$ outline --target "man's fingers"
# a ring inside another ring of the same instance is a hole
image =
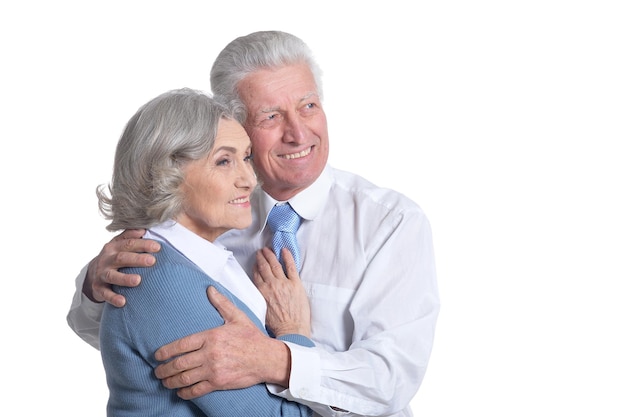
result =
[[[125,274],[117,270],[126,267],[149,267],[155,264],[156,258],[151,254],[160,251],[160,245],[157,241],[141,238],[145,234],[145,229],[130,229],[124,231],[109,241],[103,248],[99,255],[92,260],[89,265],[83,287],[84,294],[94,302],[107,302],[117,307],[123,307],[126,301],[124,297],[114,292],[111,286],[116,285],[123,287],[134,287],[140,284],[141,277],[137,274]]]
[[[218,311],[226,323],[227,322],[235,321],[241,314],[245,314],[240,310],[226,297],[222,294],[218,292],[216,288],[210,285],[207,289],[207,294],[208,298],[211,303]]]
[[[189,367],[193,366],[186,362],[177,366],[175,362],[179,359],[187,359],[184,355],[183,357],[177,358],[166,364],[160,365],[155,370],[155,376],[160,379],[164,386],[169,389],[178,389],[188,387],[206,380],[202,367],[203,363],[200,363],[196,366],[189,369],[186,368],[180,369],[181,366],[185,367]],[[194,354],[190,354],[186,356],[191,356]]]
[[[120,294],[118,294],[111,290],[105,287],[102,287],[102,290],[93,290],[95,295],[97,292],[96,298],[103,301],[111,304],[116,307],[120,308],[125,306],[126,302],[125,297]]]
[[[200,351],[195,351],[184,355],[178,356],[168,362],[163,363],[155,368],[155,376],[160,379],[166,388],[174,389],[189,386],[202,380],[206,379],[201,371],[204,360],[203,356]],[[157,358],[157,353],[154,357]]]
[[[145,239],[135,239],[125,240],[125,249],[132,252],[143,252],[154,253],[160,251],[160,245],[157,241],[150,239]]]
[[[106,286],[109,290],[111,285],[116,285],[124,287],[133,287],[138,286],[141,280],[141,276],[137,274],[128,274],[120,272],[114,269],[109,269],[105,274],[94,286],[97,290],[99,286]]]
[[[155,352],[155,359],[158,361],[167,361],[173,357],[198,350],[202,346],[203,340],[199,334],[192,334],[163,346]],[[179,371],[182,369],[187,369],[188,364],[183,361],[188,360],[190,358],[185,359],[181,358],[178,358],[176,363],[163,365],[163,368],[168,369],[177,366]],[[162,377],[172,376],[164,373]]]
[[[185,400],[190,400],[201,396],[211,392],[216,389],[208,382],[210,381],[201,381],[189,387],[182,388],[177,391],[177,395],[181,398]]]
[[[131,251],[126,250],[121,251],[116,254],[111,266],[114,266],[118,268],[127,267],[148,267],[152,266],[156,262],[156,258],[152,254],[146,253],[138,253]],[[152,240],[157,246],[159,244]],[[136,246],[142,246],[140,245],[133,245]],[[138,248],[137,250],[142,250]]]

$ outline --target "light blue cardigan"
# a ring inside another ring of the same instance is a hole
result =
[[[206,290],[210,285],[215,287],[245,313],[261,330],[267,334],[264,326],[246,305],[166,242],[161,242],[161,250],[155,254],[157,261],[155,266],[146,268],[126,268],[124,272],[140,274],[142,278],[141,284],[136,288],[116,287],[115,291],[125,296],[127,300],[126,307],[116,308],[106,303],[100,327],[100,347],[110,394],[107,409],[108,417],[135,416],[141,417],[154,416],[229,416],[286,416],[311,417],[310,408],[270,394],[264,384],[238,390],[217,391],[189,401],[178,398],[175,390],[166,389],[154,374],[154,368],[159,364],[154,358],[154,353],[159,347],[187,335],[222,325],[224,321],[216,310],[207,299]],[[286,335],[280,339],[311,347],[313,342],[302,335]]]

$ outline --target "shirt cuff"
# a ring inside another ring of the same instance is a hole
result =
[[[318,397],[321,382],[320,359],[319,355],[316,350],[283,340],[290,350],[291,360],[291,368],[289,384],[289,388],[285,389],[284,387],[274,384],[266,384],[268,389],[271,393],[282,397],[291,400],[301,399],[306,400]]]

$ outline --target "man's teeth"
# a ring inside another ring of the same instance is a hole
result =
[[[311,147],[308,148],[298,153],[291,154],[287,154],[283,156],[283,158],[288,159],[295,159],[303,157],[308,155],[311,151]]]

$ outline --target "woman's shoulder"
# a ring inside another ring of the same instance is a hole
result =
[[[195,287],[199,285],[205,287],[217,283],[191,261],[170,244],[166,242],[160,242],[161,248],[159,252],[153,253],[156,260],[154,266],[144,267],[130,267],[120,269],[120,272],[133,274],[137,274],[141,276],[141,285],[133,288],[141,288],[142,292],[149,291],[171,291],[178,287]],[[129,289],[119,287],[122,292],[127,291]]]

